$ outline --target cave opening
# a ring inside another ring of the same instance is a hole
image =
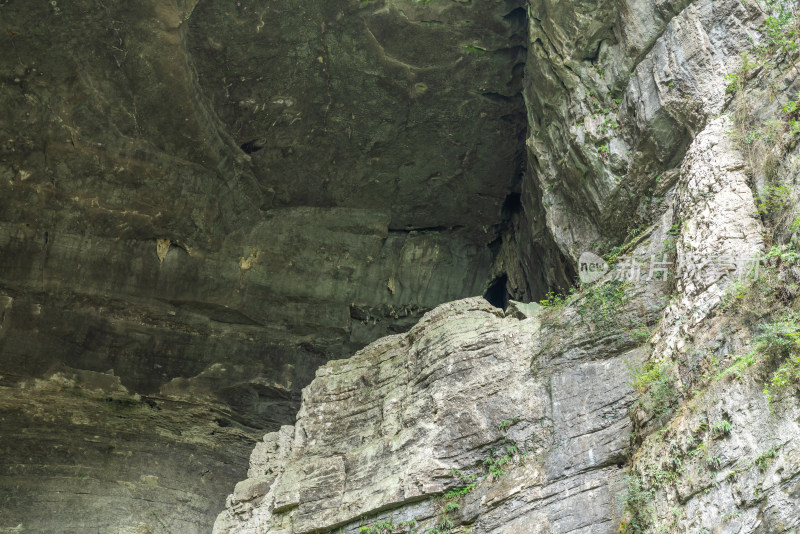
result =
[[[264,139],[255,139],[242,143],[239,148],[246,154],[251,154],[263,149],[266,143]]]
[[[492,305],[497,308],[505,310],[507,308],[509,301],[509,297],[507,288],[508,278],[506,274],[503,275],[496,278],[490,283],[488,288],[483,297]]]

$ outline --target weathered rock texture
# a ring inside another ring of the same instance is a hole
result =
[[[457,518],[473,524],[473,532],[528,532],[533,523],[553,533],[608,526],[618,520],[612,501],[622,473],[631,425],[627,415],[633,396],[624,368],[627,362],[636,362],[644,355],[623,331],[621,323],[605,333],[620,342],[611,351],[588,332],[588,323],[572,329],[558,323],[568,334],[558,347],[546,346],[542,330],[556,331],[556,325],[544,326],[541,314],[525,320],[508,317],[481,299],[469,299],[437,307],[407,334],[383,338],[349,359],[327,363],[304,391],[303,404],[296,425],[266,436],[253,452],[248,480],[238,484],[214,530],[218,532],[317,532],[342,527],[344,532],[358,532],[358,526],[390,517],[396,522],[416,518],[422,531],[438,522],[441,505],[431,497],[460,484],[451,470],[474,471],[496,449],[511,441],[520,447],[513,476],[483,480],[464,501]],[[577,311],[568,318],[581,324]]]
[[[438,307],[407,334],[378,341],[346,361],[327,363],[306,390],[296,425],[266,436],[253,452],[248,479],[237,486],[215,526],[216,532],[428,532],[795,532],[800,526],[797,382],[778,390],[769,381],[780,361],[761,356],[765,337],[754,338],[763,322],[793,316],[799,275],[791,253],[772,261],[772,271],[754,281],[748,262],[764,253],[766,240],[780,246],[795,238],[796,143],[779,108],[797,92],[797,54],[791,46],[778,50],[757,68],[741,68],[742,55],[765,38],[763,5],[736,1],[630,2],[532,2],[528,5],[529,29],[525,87],[529,126],[527,143],[531,176],[521,184],[521,212],[511,216],[514,232],[503,241],[499,258],[509,266],[526,256],[526,239],[547,226],[563,254],[576,259],[584,250],[616,244],[628,233],[628,244],[613,251],[622,280],[612,273],[555,308],[524,313],[512,306],[507,316],[469,300]],[[773,122],[767,148],[750,146],[768,131],[752,125]],[[526,276],[524,270],[507,269],[510,286]],[[502,473],[491,468],[503,453],[509,461]],[[738,96],[730,96],[731,80],[738,80]],[[796,333],[779,338],[785,347]],[[447,490],[468,487],[458,496]]]
[[[208,530],[224,500],[223,487],[244,476],[249,445],[265,431],[294,422],[301,391],[324,361],[348,355],[383,335],[406,331],[426,311],[443,302],[484,293],[492,282],[498,305],[508,299],[506,267],[499,259],[503,235],[511,232],[526,164],[524,103],[521,93],[527,29],[523,2],[442,3],[305,0],[279,6],[270,1],[221,2],[206,0],[87,1],[1,0],[0,7],[0,374],[3,451],[0,527],[29,531],[113,529],[115,525],[188,532]],[[526,272],[545,273],[509,289],[517,299],[541,296],[550,285],[567,283],[563,258],[540,224],[537,256],[525,259]],[[117,429],[129,427],[174,467],[168,476]],[[67,430],[56,440],[69,452],[95,442],[92,455],[66,454],[40,444],[52,439],[42,422]],[[120,386],[130,410],[116,415],[108,410]],[[190,428],[204,428],[201,446],[181,437]],[[39,502],[40,487],[66,488]],[[119,458],[130,452],[129,469],[113,472]],[[149,491],[146,498],[116,489],[128,486]],[[197,469],[198,450],[216,458]],[[71,419],[66,409],[97,415]],[[83,378],[103,376],[100,387]],[[231,431],[242,439],[230,447]]]
[[[237,486],[217,524],[218,531],[326,532],[389,519],[419,522],[415,528],[478,532],[611,532],[617,530],[789,532],[798,527],[797,403],[791,387],[766,404],[763,389],[778,362],[741,367],[760,325],[792,310],[797,292],[791,257],[778,268],[780,289],[765,310],[732,305],[738,266],[707,272],[701,268],[733,253],[744,257],[796,238],[796,136],[780,107],[799,90],[796,49],[784,43],[758,67],[742,67],[742,54],[771,39],[764,31],[764,3],[738,0],[299,0],[294,2],[194,0],[92,1],[0,0],[0,448],[0,531],[206,532],[223,506],[225,492],[245,476],[248,450],[257,443],[247,480]],[[495,305],[534,300],[571,284],[581,252],[592,249],[626,266],[627,280],[605,279],[548,311],[512,304],[508,314],[472,297],[483,294]],[[474,474],[477,485],[457,501],[439,498],[443,491],[468,484]],[[628,367],[659,381],[632,390]]]

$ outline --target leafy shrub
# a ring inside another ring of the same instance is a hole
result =
[[[620,496],[621,503],[624,507],[624,517],[617,532],[624,533],[637,534],[647,531],[651,523],[651,518],[653,514],[652,503],[654,499],[654,489],[645,489],[640,478],[632,475],[627,478],[626,489]]]
[[[791,206],[791,200],[792,190],[785,185],[780,184],[778,185],[770,185],[765,188],[763,192],[758,195],[757,200],[757,208],[760,215],[769,215],[782,211]]]
[[[679,394],[674,385],[674,380],[671,374],[671,365],[667,362],[648,362],[644,366],[634,370],[632,387],[640,396],[634,406],[640,408],[659,424],[672,410],[677,404]]]
[[[770,405],[776,394],[793,386],[800,384],[800,324],[796,313],[790,312],[781,319],[777,321],[761,325],[762,332],[756,338],[756,351],[774,365],[778,364],[777,368],[765,385],[764,391]]]

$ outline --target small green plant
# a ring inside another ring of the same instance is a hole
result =
[[[632,475],[627,477],[625,490],[619,497],[621,503],[624,508],[624,516],[619,526],[618,533],[635,534],[646,532],[652,523],[653,509],[652,505],[655,495],[653,488],[645,488],[641,478],[637,475]]]
[[[760,358],[778,367],[764,386],[764,391],[768,401],[771,405],[775,395],[791,386],[797,386],[800,382],[800,319],[796,312],[788,312],[778,320],[760,325],[761,333],[755,338],[756,344],[755,351]]]
[[[414,532],[419,522],[415,519],[405,520],[395,523],[393,519],[389,517],[389,519],[379,521],[373,524],[360,526],[358,530],[358,534],[395,534],[399,532],[406,533],[410,533]]]
[[[764,471],[771,461],[771,460],[775,458],[777,451],[777,449],[773,447],[768,450],[757,457],[754,461],[754,465],[758,467],[762,471]]]
[[[477,485],[477,483],[471,483],[469,485],[449,490],[444,494],[445,499],[449,500],[454,499],[467,495],[473,491]]]
[[[740,61],[736,70],[724,76],[724,78],[727,83],[726,91],[729,93],[736,93],[741,91],[744,87],[744,85],[751,74],[758,66],[759,62],[754,60],[747,52],[741,54]]]
[[[552,291],[550,291],[546,294],[545,298],[540,300],[539,304],[545,307],[559,307],[565,304],[567,299],[566,295],[558,294]]]
[[[746,370],[750,368],[760,360],[758,352],[754,350],[742,356],[736,356],[730,366],[725,369],[714,378],[714,382],[720,380],[728,376],[732,376],[736,378],[742,378]]]
[[[606,329],[621,326],[623,317],[623,306],[626,300],[626,291],[632,284],[618,280],[611,280],[606,282],[599,282],[590,286],[584,293],[584,297],[578,309],[583,322],[590,321],[596,326]]]
[[[444,512],[446,514],[456,511],[460,509],[460,505],[458,503],[454,502],[449,502],[445,505]]]
[[[800,118],[800,92],[795,96],[796,100],[791,100],[786,103],[782,106],[782,110],[787,114],[790,119],[796,119]]]
[[[790,187],[782,184],[767,185],[762,192],[756,198],[758,214],[762,215],[773,215],[783,211],[792,205],[792,191]]]
[[[710,453],[708,453],[706,457],[706,464],[708,468],[714,472],[718,471],[722,465],[722,457],[715,456]]]
[[[791,386],[795,386],[800,383],[800,354],[793,353],[782,363],[774,373],[764,389],[768,402],[771,406],[774,397],[778,392],[787,389]]]
[[[737,281],[730,285],[728,289],[722,298],[721,309],[728,310],[738,306],[747,297],[750,287],[749,285],[741,281]]]
[[[789,0],[756,0],[756,4],[766,16],[761,29],[765,37],[762,47],[767,54],[777,52],[784,53],[796,50],[798,46],[796,40],[798,33],[798,15],[796,3]]]
[[[645,324],[641,324],[631,329],[630,333],[633,338],[637,343],[641,344],[645,343],[649,340],[653,333],[653,328]]]
[[[394,522],[391,519],[389,520],[380,521],[371,525],[361,526],[358,530],[359,534],[392,534],[395,528]]]
[[[765,356],[776,361],[782,360],[789,356],[796,354],[800,351],[800,326],[797,315],[793,312],[789,312],[780,319],[773,322],[762,324],[760,328],[761,332],[756,338],[756,349]]]
[[[667,362],[651,362],[646,363],[643,367],[633,369],[633,388],[640,396],[633,406],[640,408],[659,424],[673,409],[677,405],[679,394],[674,385],[674,380],[671,374],[671,365]]]
[[[488,456],[484,460],[482,464],[487,471],[488,472],[486,476],[492,476],[495,478],[499,478],[503,476],[505,472],[505,466],[510,463],[516,451],[506,450],[497,451],[491,450]]]
[[[724,420],[716,423],[711,427],[712,433],[712,438],[717,439],[729,435],[732,427],[730,421]]]
[[[789,229],[791,233],[796,233],[800,232],[800,216],[797,217],[796,216],[790,225],[789,224]]]
[[[520,421],[522,419],[517,416],[513,417],[513,418],[505,420],[498,424],[498,428],[501,432],[505,432],[509,428]]]
[[[603,134],[607,132],[611,132],[612,133],[619,128],[619,123],[614,119],[608,116],[604,121],[598,128],[598,133]],[[602,153],[609,153],[609,149],[607,145],[602,145],[598,150]]]

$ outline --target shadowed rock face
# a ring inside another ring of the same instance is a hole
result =
[[[522,2],[302,1],[288,3],[203,0],[88,1],[0,0],[0,418],[3,460],[0,476],[0,529],[21,526],[22,531],[112,531],[122,526],[142,531],[207,532],[232,483],[244,477],[247,452],[264,431],[294,422],[301,389],[328,358],[346,356],[382,335],[408,330],[424,312],[445,301],[484,293],[493,279],[498,299],[535,297],[565,279],[563,262],[532,203],[519,202],[525,159],[526,116],[521,92],[527,28]],[[521,221],[538,217],[535,239],[526,239],[524,260],[505,251]]]
[[[281,534],[407,532],[491,534],[653,532],[796,532],[800,525],[799,389],[797,299],[800,270],[797,252],[798,156],[796,113],[800,54],[792,41],[776,43],[776,35],[796,37],[796,17],[781,30],[777,8],[796,5],[732,0],[597,0],[579,1],[531,0],[525,91],[529,117],[529,170],[516,203],[525,217],[513,210],[497,258],[509,287],[521,287],[537,276],[519,264],[543,226],[532,206],[545,207],[546,226],[565,255],[610,245],[627,232],[629,240],[607,256],[618,261],[601,280],[543,308],[513,304],[504,313],[475,298],[437,306],[407,333],[376,340],[350,359],[325,363],[305,390],[296,423],[266,435],[253,449],[248,478],[236,485],[214,527],[220,534]],[[755,258],[767,272],[756,278],[751,270]],[[778,187],[781,207],[768,200]]]
[[[201,0],[189,19],[188,44],[202,89],[226,130],[252,159],[252,169],[268,206],[305,205],[379,209],[389,214],[391,229],[468,227],[474,229],[497,224],[503,202],[523,172],[524,105],[521,94],[525,52],[526,19],[522,0],[475,3],[431,2],[428,6],[408,0],[375,2],[305,0],[282,4],[265,0],[248,0],[234,4],[223,0]]]

